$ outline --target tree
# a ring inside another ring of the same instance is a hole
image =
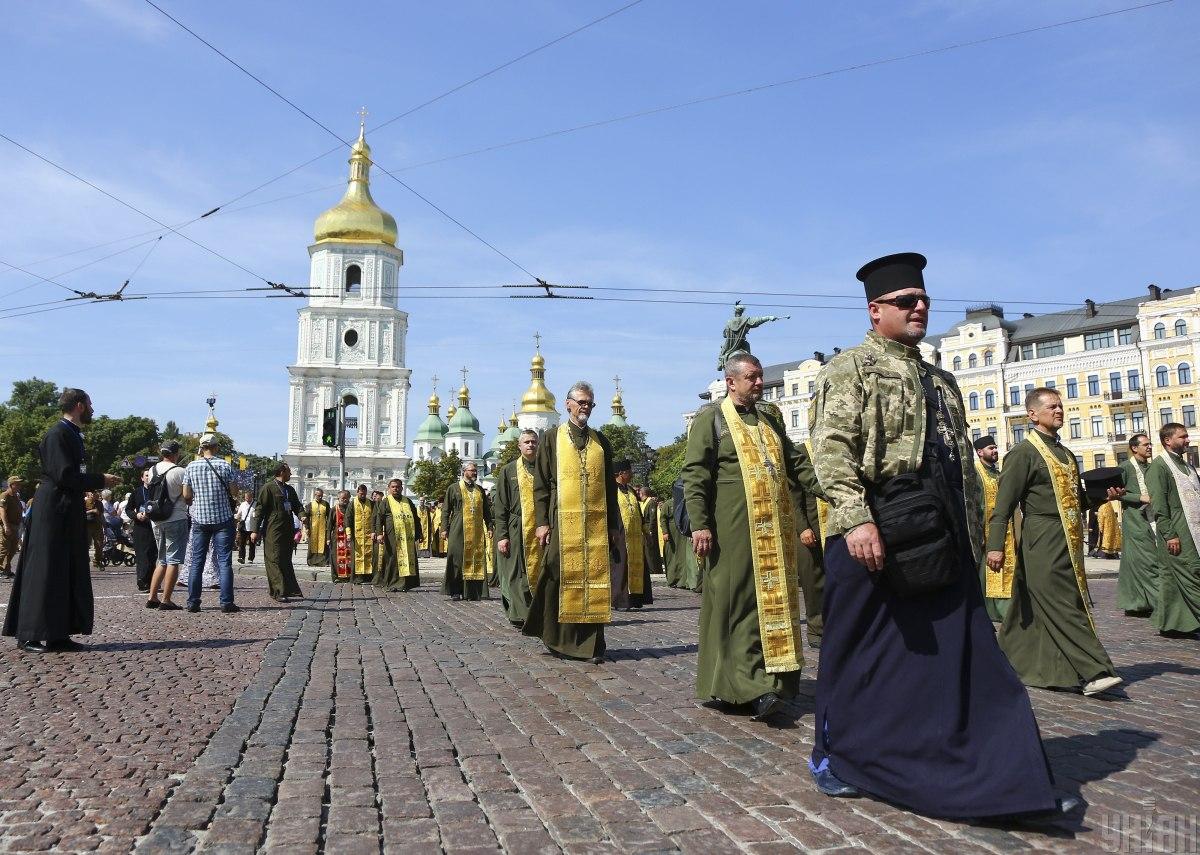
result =
[[[165,441],[173,439],[179,439],[181,432],[174,420],[168,420],[162,432],[162,440]]]
[[[649,478],[650,486],[661,500],[671,497],[672,487],[680,474],[686,450],[686,435],[678,438],[671,444],[658,449],[658,458]]]
[[[428,459],[418,461],[413,465],[412,474],[408,486],[413,492],[426,501],[434,501],[444,498],[446,491],[460,477],[461,461],[455,449],[435,460]]]
[[[58,414],[60,391],[54,382],[33,377],[27,380],[13,382],[13,390],[7,405],[13,409],[33,414],[52,416]]]
[[[133,489],[141,478],[141,470],[131,462],[137,456],[147,457],[156,455],[161,442],[156,423],[148,418],[131,415],[123,418],[97,417],[85,432],[92,471],[112,473],[120,477],[121,481],[114,489],[115,494],[120,495]]]
[[[500,452],[495,461],[495,470],[497,471],[510,462],[520,457],[520,450],[517,440],[508,440],[502,447]]]
[[[639,426],[631,424],[623,426],[607,424],[600,428],[600,432],[608,439],[612,449],[613,461],[627,460],[636,466],[646,460],[646,434]]]

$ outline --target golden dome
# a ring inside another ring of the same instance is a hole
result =
[[[545,365],[545,360],[538,351],[531,361],[531,385],[522,397],[521,402],[521,413],[557,413],[555,399],[544,383]]]
[[[467,386],[463,384],[458,393],[458,399],[460,407],[469,407],[469,390]]]
[[[437,415],[440,413],[440,399],[435,390],[428,400],[428,407],[430,414]]]
[[[395,246],[397,235],[396,221],[391,215],[377,206],[369,191],[370,146],[365,142],[365,129],[360,125],[360,135],[353,146],[350,160],[350,178],[344,197],[337,205],[324,212],[316,221],[314,228],[314,236],[317,243],[327,242],[380,243]]]
[[[457,407],[452,403],[448,408],[447,415],[447,421],[452,420],[454,416],[457,411]]]

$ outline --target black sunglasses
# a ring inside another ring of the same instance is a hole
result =
[[[904,310],[910,310],[916,307],[919,302],[923,301],[928,309],[932,304],[932,299],[927,293],[918,293],[916,294],[906,294],[893,298],[884,299],[882,298],[874,300],[873,302],[891,305]]]

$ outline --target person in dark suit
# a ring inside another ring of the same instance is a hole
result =
[[[21,650],[38,654],[53,650],[81,650],[86,648],[68,636],[93,632],[94,604],[88,557],[88,534],[84,508],[84,492],[115,486],[119,480],[116,475],[89,473],[82,428],[92,422],[93,409],[90,397],[83,390],[66,388],[59,399],[63,418],[48,430],[38,449],[41,462],[40,490],[33,509],[25,546],[22,550],[3,627],[3,635],[16,638]]]
[[[142,509],[150,500],[148,488],[151,477],[151,469],[147,468],[142,475],[142,481],[132,492],[125,507],[125,515],[132,524],[132,532],[136,563],[136,575],[138,591],[145,593],[149,592],[153,571],[157,562],[157,546],[149,517]]]

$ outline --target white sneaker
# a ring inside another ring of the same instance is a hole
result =
[[[1092,696],[1103,692],[1113,688],[1123,683],[1123,679],[1118,676],[1105,676],[1093,680],[1085,684],[1082,691],[1085,696]]]

